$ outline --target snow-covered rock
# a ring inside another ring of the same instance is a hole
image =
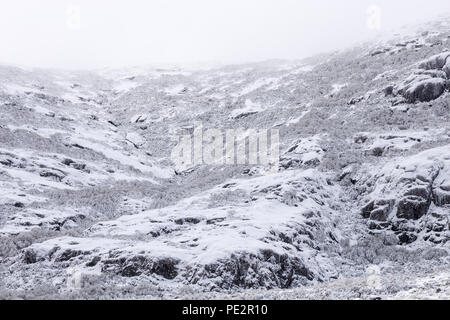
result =
[[[311,136],[313,137],[303,138],[296,142],[283,153],[280,159],[280,166],[285,169],[290,168],[316,166],[320,163],[322,159],[325,152],[320,146],[320,136]]]
[[[433,56],[419,63],[419,70],[417,70],[410,76],[401,83],[396,86],[395,93],[403,96],[407,102],[412,103],[417,101],[426,102],[434,100],[441,96],[449,87],[447,60],[450,56],[450,52],[444,52]]]
[[[450,52],[447,51],[433,56],[419,63],[419,67],[426,70],[437,70],[441,69],[446,65],[447,61],[447,60],[450,56]]]
[[[301,171],[292,171],[245,180],[228,181],[225,186],[218,186],[207,192],[185,200],[174,206],[144,212],[137,215],[123,216],[119,219],[97,223],[87,230],[83,238],[58,238],[32,245],[24,253],[24,259],[30,263],[44,261],[73,266],[89,263],[94,260],[100,265],[103,272],[110,272],[128,277],[147,274],[212,288],[224,288],[289,287],[304,284],[314,280],[322,281],[334,276],[332,257],[336,256],[340,235],[335,226],[338,216],[333,214],[336,203],[329,195],[338,192],[336,186],[328,185],[325,176],[313,170]],[[236,199],[241,199],[237,205]]]
[[[431,223],[436,223],[439,236],[443,242],[447,242],[449,234],[448,215],[450,208],[448,181],[450,172],[450,146],[428,150],[408,158],[401,158],[389,162],[381,168],[376,168],[372,176],[367,180],[366,185],[372,185],[371,190],[368,195],[369,199],[361,210],[363,217],[379,222],[388,222],[383,226],[388,226],[407,241],[415,240],[419,236],[426,237],[426,228]],[[410,236],[405,238],[405,232]]]

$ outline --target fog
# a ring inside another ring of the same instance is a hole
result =
[[[18,0],[12,1],[0,0],[0,36],[1,42],[0,63],[26,66],[77,69],[147,65],[197,63],[236,63],[269,59],[298,59],[317,53],[343,48],[378,35],[388,34],[397,28],[448,13],[450,9],[450,0],[403,0],[399,1],[333,0],[314,1],[284,0],[132,0]]]

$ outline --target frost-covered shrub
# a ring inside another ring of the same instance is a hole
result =
[[[37,228],[35,228],[28,232],[17,235],[4,236],[0,237],[0,257],[6,257],[15,255],[19,253],[23,249],[29,246],[34,243],[44,241],[57,235],[58,235],[58,232]]]
[[[231,205],[238,203],[244,203],[250,201],[250,197],[248,193],[244,190],[240,189],[234,190],[226,190],[222,192],[219,192],[211,194],[209,199],[209,203],[208,207],[213,208]]]
[[[54,192],[51,197],[55,204],[81,208],[82,207],[86,207],[107,217],[114,217],[120,198],[120,193],[114,190],[90,188],[91,189],[85,189],[73,191],[69,190]]]
[[[427,247],[412,250],[404,246],[397,245],[393,241],[389,239],[389,234],[383,232],[382,234],[369,237],[363,240],[358,241],[356,245],[351,246],[344,249],[343,255],[361,266],[364,266],[370,264],[380,264],[387,261],[403,264],[408,263],[418,263],[424,259],[423,263],[429,263],[429,260],[435,260],[449,255],[448,254],[445,249],[442,249]]]

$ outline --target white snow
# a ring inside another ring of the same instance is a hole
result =
[[[268,90],[276,89],[277,87],[276,86],[280,78],[270,77],[272,78],[264,78],[258,79],[254,82],[249,85],[248,85],[243,89],[242,90],[239,95],[242,96],[242,95],[246,95],[262,87],[269,86],[267,89]]]
[[[341,84],[337,83],[332,85],[332,89],[330,93],[330,95],[333,95],[338,93],[344,88],[348,86],[348,84],[347,83]]]
[[[169,95],[177,95],[182,93],[183,91],[184,90],[188,88],[186,86],[182,84],[179,84],[165,89],[164,88],[164,92]]]
[[[310,112],[309,108],[308,110],[305,110],[300,114],[301,115],[295,118],[292,118],[286,122],[286,125],[289,126],[297,123],[305,116]]]
[[[242,116],[257,113],[263,111],[264,109],[260,103],[258,102],[254,102],[250,99],[246,99],[245,102],[245,108],[235,109],[231,112],[231,118],[238,118]]]

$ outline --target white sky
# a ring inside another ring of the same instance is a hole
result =
[[[214,62],[233,63],[281,58],[293,59],[306,57],[316,53],[348,47],[354,43],[401,26],[450,12],[450,0],[342,0],[116,0],[0,0],[0,62],[35,67],[89,68],[114,67],[168,63]],[[376,4],[381,10],[381,30],[367,28],[368,8]]]

